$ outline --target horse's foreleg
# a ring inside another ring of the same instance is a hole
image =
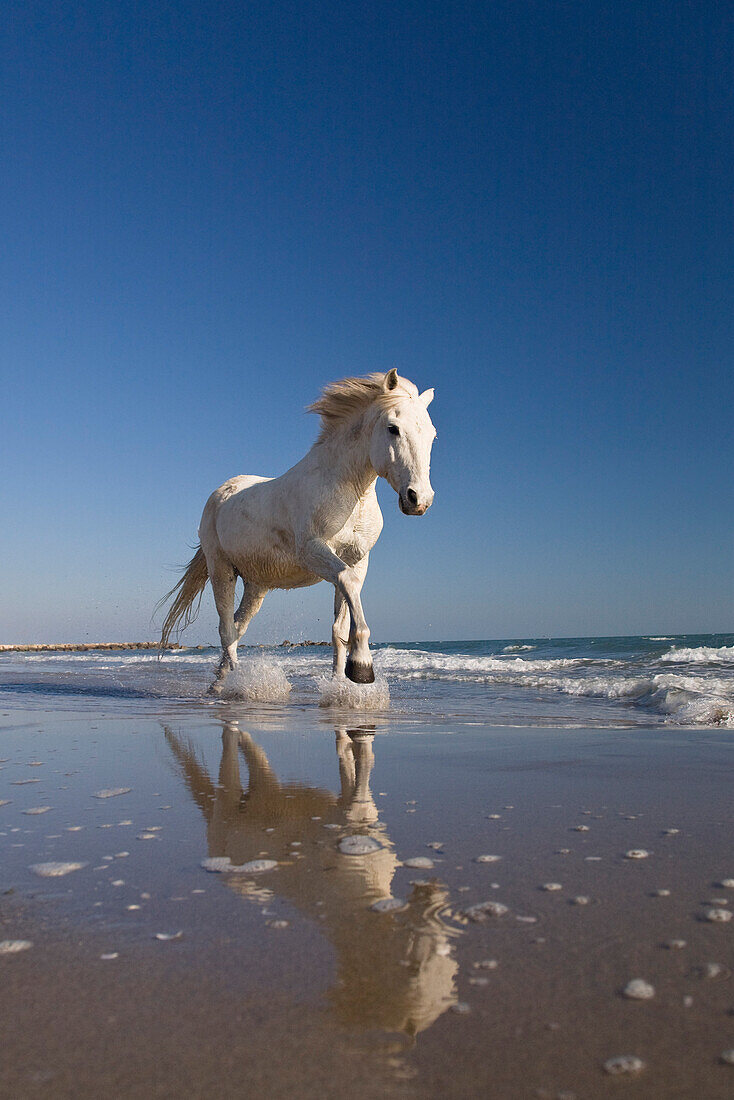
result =
[[[303,547],[299,556],[304,566],[316,575],[332,583],[335,587],[337,595],[341,594],[347,604],[351,618],[349,641],[349,652],[345,664],[345,675],[355,683],[373,683],[374,674],[368,641],[370,634],[363,612],[360,595],[368,564],[368,555],[352,567],[347,566],[321,539],[311,539]]]
[[[249,582],[245,582],[243,595],[239,606],[234,618],[234,624],[236,640],[234,644],[235,660],[237,644],[245,632],[251,620],[260,609],[268,589],[260,587]]]
[[[333,676],[344,677],[350,629],[349,628],[350,616],[349,607],[341,591],[335,587],[334,614],[334,621],[332,629],[333,663]]]
[[[374,671],[369,646],[370,633],[364,615],[361,602],[361,592],[368,566],[368,555],[367,555],[348,571],[349,575],[344,577],[345,587],[345,596],[350,612],[349,652],[345,664],[345,674],[352,681],[358,683],[374,683]]]

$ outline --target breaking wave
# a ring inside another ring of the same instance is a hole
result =
[[[734,663],[734,646],[710,647],[703,646],[692,648],[673,648],[667,653],[661,656],[660,660],[667,663],[686,663],[705,664]]]

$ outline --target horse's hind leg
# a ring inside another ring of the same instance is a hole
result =
[[[220,559],[209,569],[211,582],[215,603],[219,617],[219,631],[222,648],[222,656],[215,675],[215,679],[209,690],[214,694],[219,694],[222,689],[222,682],[228,671],[234,667],[237,661],[236,651],[237,645],[237,637],[234,620],[234,603],[237,574],[233,567],[227,562]]]

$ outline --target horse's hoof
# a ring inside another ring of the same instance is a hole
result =
[[[370,664],[354,661],[349,656],[346,662],[345,671],[346,677],[356,684],[366,684],[373,683],[375,679],[373,667],[371,663]]]

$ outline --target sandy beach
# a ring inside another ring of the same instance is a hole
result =
[[[3,873],[0,940],[32,945],[0,956],[4,1036],[0,1091],[7,1096],[245,1096],[256,1090],[268,1096],[553,1097],[678,1097],[731,1095],[734,1069],[720,1058],[734,1046],[733,941],[733,734],[719,730],[503,728],[475,722],[225,703],[206,707],[162,706],[158,714],[112,706],[4,710],[0,720],[0,813]],[[604,1064],[623,1054],[639,1059],[637,1072],[614,1074]],[[623,991],[638,978],[653,989],[637,1000]]]

